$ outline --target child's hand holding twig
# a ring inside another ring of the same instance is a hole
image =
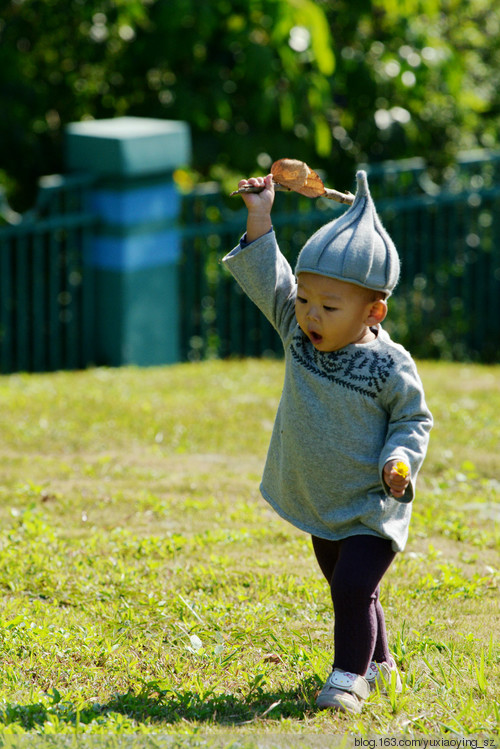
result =
[[[272,175],[268,174],[265,178],[261,177],[251,178],[248,180],[241,180],[238,185],[239,189],[246,186],[264,186],[263,191],[258,193],[242,193],[242,197],[248,210],[247,225],[247,231],[246,242],[252,242],[268,232],[272,228],[271,213],[275,194]]]
[[[392,495],[396,498],[400,498],[404,496],[407,487],[410,481],[410,470],[407,465],[400,461],[392,460],[386,463],[383,470],[385,483],[389,486]]]

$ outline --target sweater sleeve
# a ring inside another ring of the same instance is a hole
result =
[[[274,231],[271,231],[249,244],[242,242],[223,258],[223,262],[246,294],[259,308],[284,340],[296,326],[295,313],[296,284],[294,275],[288,262],[278,248]]]
[[[415,492],[415,483],[426,454],[429,438],[429,434],[433,424],[432,416],[426,404],[422,384],[413,361],[409,356],[401,364],[399,368],[399,377],[396,385],[392,382],[388,390],[386,405],[389,415],[388,429],[385,444],[380,456],[379,469],[382,484],[386,493],[391,496],[390,490],[383,477],[383,469],[386,463],[391,460],[401,461],[410,467],[411,479],[403,497],[394,499],[407,504],[413,500]]]

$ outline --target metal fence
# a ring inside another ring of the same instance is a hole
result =
[[[446,172],[443,184],[434,183],[423,159],[414,159],[367,168],[372,193],[382,220],[398,247],[402,262],[402,279],[389,304],[389,315],[384,325],[395,338],[418,356],[465,360],[500,361],[500,334],[497,323],[500,312],[500,153],[481,152],[463,155],[455,166]],[[220,258],[236,244],[245,227],[245,211],[234,212],[216,187],[210,189],[206,187],[186,200],[183,223],[186,227],[181,274],[184,357],[188,359],[234,355],[280,355],[281,346],[277,335],[220,264]],[[339,216],[346,208],[324,199],[312,200],[293,194],[278,193],[273,211],[273,221],[281,249],[293,265],[300,248],[308,236],[325,222]]]
[[[415,356],[500,361],[500,334],[497,323],[500,312],[500,153],[484,152],[464,155],[445,175],[445,182],[437,186],[420,158],[368,168],[371,190],[384,223],[394,240],[402,258],[402,279],[390,303],[386,326],[395,339],[407,346]],[[78,175],[43,179],[36,207],[17,223],[0,227],[0,372],[39,371],[81,368],[95,363],[94,338],[95,330],[93,274],[83,261],[96,226],[96,217],[86,210],[86,195],[93,180]],[[219,261],[238,241],[245,228],[245,213],[240,199],[224,196],[217,185],[204,185],[184,197],[179,225],[184,242],[178,277],[180,291],[182,360],[197,360],[209,357],[281,355],[281,344],[274,330],[228,274]],[[320,225],[342,213],[346,208],[324,199],[311,200],[297,195],[280,193],[276,197],[273,220],[281,249],[293,265],[302,244]]]
[[[83,368],[93,361],[94,319],[92,275],[83,262],[85,246],[90,241],[96,218],[85,211],[85,195],[92,181],[86,177],[68,177],[54,176],[41,179],[38,198],[34,209],[9,226],[0,226],[0,372],[5,373],[20,371],[45,371]]]

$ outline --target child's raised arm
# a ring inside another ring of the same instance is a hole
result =
[[[246,241],[250,243],[266,233],[272,228],[271,213],[275,193],[271,173],[264,178],[260,177],[241,180],[238,185],[239,189],[247,185],[258,186],[264,185],[265,189],[259,193],[244,193],[242,196],[248,211],[247,222]]]

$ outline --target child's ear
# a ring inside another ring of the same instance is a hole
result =
[[[385,300],[380,299],[375,301],[370,304],[368,315],[364,323],[368,326],[373,326],[382,323],[386,316],[388,311],[387,304]]]

